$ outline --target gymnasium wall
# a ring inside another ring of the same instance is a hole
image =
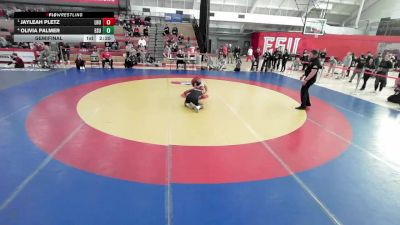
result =
[[[379,43],[400,43],[400,37],[396,36],[378,36],[356,35],[339,35],[327,34],[316,38],[311,35],[306,35],[296,32],[256,32],[252,34],[252,44],[253,48],[260,47],[263,53],[267,49],[274,49],[280,46],[289,50],[289,52],[293,54],[298,53],[302,53],[304,49],[310,50],[314,49],[321,50],[326,48],[328,56],[334,56],[341,59],[350,51],[354,52],[357,55],[364,54],[369,51],[376,55]]]

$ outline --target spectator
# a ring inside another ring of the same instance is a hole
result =
[[[76,67],[78,70],[83,69],[84,71],[85,67],[85,60],[82,59],[82,55],[83,54],[79,53],[76,60],[75,61]]]
[[[375,85],[375,93],[378,89],[379,86],[379,91],[383,91],[381,90],[386,86],[387,82],[387,76],[389,71],[393,66],[392,62],[390,60],[390,55],[388,54],[386,54],[384,58],[380,64],[377,70],[377,72],[378,76],[376,76]]]
[[[169,36],[170,32],[170,30],[168,24],[165,24],[164,29],[163,36]]]
[[[234,58],[233,52],[233,48],[231,44],[229,44],[228,47],[227,51],[228,53],[228,64],[233,64]]]
[[[133,36],[136,37],[140,37],[141,35],[140,36],[140,31],[139,26],[136,26],[133,31]]]
[[[395,93],[393,95],[389,96],[387,100],[390,102],[398,104],[400,104],[400,73],[399,75],[395,82],[395,91],[394,89]]]
[[[172,45],[174,43],[174,39],[172,35],[168,35],[166,38],[166,40],[167,44]]]
[[[350,75],[351,67],[355,66],[356,62],[355,59],[356,61],[356,55],[354,53],[354,51],[351,56],[352,58],[351,64],[349,68],[348,66],[346,78],[347,77]]]
[[[226,59],[228,54],[228,46],[229,45],[225,44],[222,49],[223,51],[223,55],[224,59]]]
[[[286,69],[286,64],[289,59],[290,56],[287,49],[286,48],[282,56],[282,61],[281,72],[284,72]]]
[[[131,52],[132,52],[133,44],[129,42],[127,42],[126,45],[125,49],[126,57],[129,57]]]
[[[93,50],[91,55],[94,56],[99,56],[99,52],[96,45],[93,47]]]
[[[129,20],[131,26],[133,26],[131,27],[135,26],[135,18],[136,18],[133,14],[130,18],[130,22]]]
[[[113,43],[114,42],[106,42],[104,44],[106,49],[107,48],[111,48],[111,47]]]
[[[187,48],[188,48],[192,47],[192,43],[190,37],[187,37],[186,49]]]
[[[263,62],[261,68],[260,72],[261,71],[264,71],[264,67],[265,68],[265,72],[268,72],[268,68],[269,69],[271,68],[271,64],[272,56],[270,52],[268,51],[270,50],[266,50],[263,55]]]
[[[236,72],[240,72],[241,70],[241,66],[242,62],[240,58],[239,57],[236,61],[236,65],[234,71]]]
[[[383,53],[378,53],[378,56],[374,59],[375,67],[378,68],[383,59],[382,54]]]
[[[363,78],[364,82],[360,90],[361,90],[361,91],[365,89],[367,82],[372,75],[372,73],[374,73],[376,68],[375,65],[374,60],[371,56],[367,62],[366,66],[364,67],[366,68],[364,74]]]
[[[238,60],[240,58],[241,50],[240,46],[238,45],[237,45],[234,50],[235,59]]]
[[[281,56],[280,48],[276,48],[272,55],[272,70],[278,69],[279,68],[279,64],[281,63],[279,63]]]
[[[26,42],[19,42],[18,47],[21,48],[25,48],[23,49],[29,48],[29,44]]]
[[[69,61],[70,59],[70,47],[69,43],[64,43],[62,48],[61,48],[64,60]]]
[[[172,49],[171,47],[172,52],[174,52],[174,53],[178,52],[178,48],[179,50],[178,45],[175,41],[172,45]]]
[[[178,44],[181,45],[183,44],[184,36],[185,35],[181,34],[178,36]]]
[[[337,65],[337,61],[334,56],[331,56],[329,60],[329,66],[326,76],[330,76],[329,75],[333,76],[334,74],[335,69]]]
[[[81,42],[80,45],[80,49],[84,51],[88,50],[87,49],[87,47],[86,42]]]
[[[175,23],[174,26],[172,29],[172,35],[177,36],[178,36],[178,29]]]
[[[148,37],[149,35],[149,28],[147,25],[145,28],[144,26],[143,32],[143,36]]]
[[[135,18],[134,21],[135,19],[135,24],[138,28],[141,24],[141,18],[138,16],[133,17]]]
[[[127,36],[131,36],[133,35],[132,26],[130,23],[125,23],[123,26],[124,31],[126,38]]]
[[[45,43],[44,47],[43,45],[43,49],[40,53],[39,57],[39,61],[44,69],[45,66],[46,67],[50,67],[52,59],[50,52],[50,46],[49,48],[48,43]],[[47,66],[46,64],[47,62]]]
[[[0,48],[3,48],[8,47],[9,43],[7,41],[4,37],[0,37]]]
[[[145,19],[145,26],[151,27],[151,17],[150,16],[146,16]]]
[[[169,45],[167,44],[164,49],[163,57],[164,56],[166,58],[171,58],[171,49]]]
[[[66,61],[65,58],[63,46],[64,46],[63,42],[58,42],[60,43],[57,43],[59,49],[58,54],[58,63],[59,61],[59,64],[62,59],[65,61]]]
[[[260,47],[259,49],[258,47],[254,53],[254,58],[253,58],[251,67],[251,71],[254,71],[254,67],[255,67],[255,71],[258,71],[259,61],[259,59],[261,55]]]
[[[119,24],[119,26],[122,26],[124,23],[124,17],[126,17],[122,14],[120,14],[118,18]]]
[[[351,83],[355,76],[356,74],[357,76],[357,86],[359,82],[364,71],[363,72],[366,63],[366,59],[364,55],[362,55],[357,59],[355,61],[355,70],[354,70],[352,75],[349,81],[349,83]]]
[[[309,55],[306,49],[303,51],[302,57],[299,59],[302,61],[302,65],[303,65],[302,69],[304,72],[306,68],[309,62],[308,63],[309,59]]]
[[[14,68],[24,68],[24,63],[22,59],[16,54],[18,53],[12,53],[10,57],[11,57],[12,60],[8,65],[14,64]]]
[[[104,52],[103,51],[101,55],[102,61],[102,68],[106,67],[105,66],[106,61],[108,64],[109,62],[109,64],[112,70],[113,68],[113,62],[112,55],[109,51],[107,47]]]
[[[218,71],[222,71],[224,70],[226,66],[226,62],[225,58],[222,57],[218,60],[217,65],[214,69]]]
[[[52,53],[52,57],[53,56],[57,59],[54,59],[58,62],[60,62],[60,58],[59,58],[61,54],[60,55],[60,51],[59,46],[57,42],[51,42],[49,46],[50,48],[50,52]]]
[[[114,50],[118,50],[119,49],[119,45],[118,42],[113,42],[111,46],[111,49]]]
[[[295,56],[295,59],[292,65],[292,69],[293,71],[297,71],[300,70],[300,65],[301,67],[302,63],[299,56]]]
[[[182,50],[183,49],[180,49],[177,54],[177,56],[176,69],[178,70],[179,65],[182,64],[184,65],[184,70],[186,70],[186,63],[184,54]]]
[[[223,45],[221,45],[217,51],[219,52],[217,52],[218,56],[218,59],[223,58],[224,53],[223,52]]]
[[[246,62],[250,61],[248,60],[252,61],[253,59],[253,48],[250,46],[247,53],[247,57]]]
[[[369,51],[368,50],[367,55],[366,61],[369,62],[370,59],[374,57],[373,56],[371,52]]]
[[[325,62],[327,53],[326,52],[326,48],[322,50],[319,55],[320,56],[320,60],[322,67],[324,63]]]
[[[349,68],[351,67],[352,59],[352,54],[353,53],[349,52],[348,53],[343,60],[343,65],[341,78],[344,78],[345,76],[345,71]]]
[[[142,37],[138,42],[139,47],[142,48],[146,48],[146,44],[147,44],[145,39]]]
[[[127,55],[126,59],[125,57],[124,67],[127,68],[131,68],[135,65],[137,65],[137,60],[135,55],[133,54],[129,54],[131,55]]]

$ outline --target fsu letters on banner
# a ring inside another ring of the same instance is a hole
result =
[[[290,54],[301,54],[306,49],[309,51],[314,49],[319,50],[327,49],[327,55],[336,57],[341,60],[349,51],[353,52],[357,55],[365,54],[369,51],[374,54],[376,54],[378,50],[378,45],[383,42],[386,43],[400,43],[400,37],[392,36],[380,36],[354,35],[336,35],[328,34],[316,37],[312,35],[306,35],[296,32],[255,32],[252,36],[252,44],[253,48],[261,47],[262,52],[270,49],[274,50],[277,48],[281,47],[288,50]]]

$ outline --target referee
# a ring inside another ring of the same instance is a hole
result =
[[[319,55],[317,50],[312,50],[310,56],[309,63],[306,70],[304,75],[300,77],[300,80],[302,80],[302,86],[300,95],[301,97],[301,104],[298,108],[297,106],[296,109],[301,110],[305,110],[307,106],[308,107],[311,106],[309,94],[308,89],[316,82],[318,71],[322,68],[321,63],[319,59]]]

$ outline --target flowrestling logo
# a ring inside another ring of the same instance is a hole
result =
[[[285,37],[271,37],[268,36],[264,37],[264,51],[266,51],[272,49],[276,49],[280,47],[282,47],[282,49],[286,49],[292,54],[296,54],[298,49],[299,44],[301,40],[301,38]]]

